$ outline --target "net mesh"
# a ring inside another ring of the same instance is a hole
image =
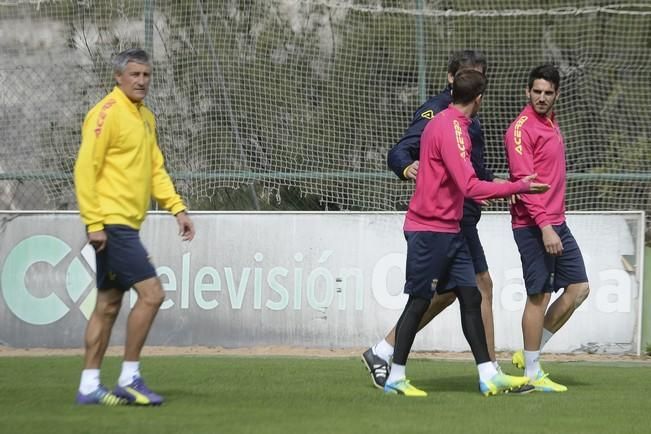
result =
[[[501,136],[525,103],[524,92],[528,70],[540,63],[553,62],[559,66],[563,76],[557,111],[567,144],[568,210],[651,210],[651,103],[651,5],[590,1],[519,1],[307,0],[143,1],[0,0],[0,206],[9,209],[75,209],[71,175],[85,112],[113,87],[109,59],[124,48],[144,45],[154,56],[154,79],[147,102],[157,115],[159,141],[178,189],[194,209],[324,209],[381,210],[404,209],[414,186],[400,181],[386,168],[386,152],[400,137],[422,99],[444,87],[447,58],[451,50],[481,48],[489,58],[489,88],[481,113],[488,144],[487,163],[497,173],[507,172]],[[490,209],[505,210],[505,204],[498,202]]]

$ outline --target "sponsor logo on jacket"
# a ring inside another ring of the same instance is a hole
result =
[[[94,132],[95,132],[96,138],[101,134],[104,123],[107,116],[108,110],[116,103],[116,99],[109,99],[102,107],[99,114]]]
[[[521,134],[522,135],[521,129],[525,122],[526,122],[528,118],[527,116],[523,116],[515,123],[514,129],[514,133],[515,151],[520,155],[522,155]]]
[[[466,158],[466,153],[465,142],[463,137],[463,133],[460,125],[458,121],[454,119],[453,123],[455,131],[455,135],[458,149],[459,149],[461,158],[465,160]]]

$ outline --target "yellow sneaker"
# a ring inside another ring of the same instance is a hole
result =
[[[392,383],[385,383],[384,388],[384,392],[388,394],[400,394],[409,397],[426,397],[428,393],[415,387],[410,384],[409,380],[403,378],[403,379],[397,381]]]
[[[495,395],[499,393],[507,392],[521,387],[529,383],[530,381],[529,377],[512,376],[499,372],[486,382],[480,380],[479,385],[480,392],[485,396]]]
[[[512,359],[511,361],[513,365],[520,369],[524,369],[525,367],[525,359],[523,350],[518,350],[513,354]]]
[[[529,383],[534,387],[536,391],[545,392],[563,392],[567,391],[567,387],[561,384],[555,382],[551,380],[548,376],[550,374],[544,373],[541,369],[537,374],[535,378]]]

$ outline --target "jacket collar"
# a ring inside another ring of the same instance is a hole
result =
[[[143,104],[142,102],[136,103],[132,102],[120,88],[116,85],[111,93],[127,107],[128,107],[131,112],[139,115],[139,110]]]
[[[472,119],[468,118],[465,114],[451,104],[448,107],[448,108],[456,119],[458,119],[462,121],[467,125],[471,123]]]
[[[531,117],[535,118],[539,121],[547,125],[554,125],[556,120],[555,112],[554,114],[553,110],[550,117],[538,114],[529,102],[524,110],[524,114]]]

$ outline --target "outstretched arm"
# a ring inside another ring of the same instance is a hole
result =
[[[453,126],[447,137],[455,138],[441,146],[441,156],[452,179],[465,196],[478,201],[499,197],[507,197],[515,193],[527,192],[532,193],[541,193],[549,189],[549,185],[532,182],[535,176],[530,174],[514,182],[497,183],[478,180],[470,161],[466,144],[469,139],[467,134],[463,134],[460,124],[455,120]]]

